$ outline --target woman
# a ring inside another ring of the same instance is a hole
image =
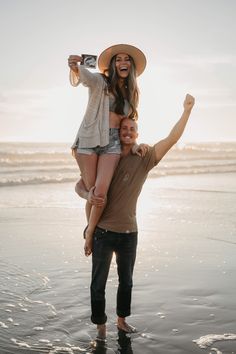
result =
[[[125,44],[119,44],[110,47],[103,51],[99,57],[98,64],[101,73],[92,73],[86,69],[83,65],[77,66],[81,60],[81,56],[75,55],[71,55],[68,60],[70,70],[70,81],[73,86],[77,86],[81,83],[89,88],[89,99],[86,112],[72,148],[81,172],[81,176],[87,190],[89,190],[95,185],[94,195],[103,199],[106,195],[115,169],[119,161],[121,151],[119,137],[120,122],[125,117],[138,118],[137,110],[139,95],[136,77],[140,75],[144,70],[146,65],[146,59],[144,54],[137,48],[133,46]],[[88,224],[84,232],[85,242],[85,254],[90,256],[92,249],[92,238],[95,227],[102,213],[104,206],[93,206],[87,202],[86,207],[86,213]]]

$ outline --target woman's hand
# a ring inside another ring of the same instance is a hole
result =
[[[184,101],[183,106],[184,106],[184,110],[189,111],[191,111],[194,105],[195,101],[194,97],[189,94],[187,94]]]
[[[78,72],[78,64],[76,63],[81,62],[82,59],[81,56],[75,55],[70,55],[68,59],[68,65],[70,68],[72,70],[76,72]]]
[[[141,143],[143,144],[135,144],[132,148],[132,153],[137,155],[141,157],[144,157],[148,151],[149,149],[149,145],[145,144]]]

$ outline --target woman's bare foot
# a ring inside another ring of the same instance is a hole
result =
[[[126,322],[125,318],[119,317],[118,316],[117,322],[117,326],[118,330],[120,330],[127,333],[135,333],[137,332],[136,328],[130,325]]]
[[[97,337],[96,339],[101,341],[105,341],[106,339],[106,325],[104,324],[100,325],[97,325]]]
[[[84,251],[86,256],[88,256],[92,253],[93,237],[93,236],[88,234],[86,230],[85,234],[85,238]]]

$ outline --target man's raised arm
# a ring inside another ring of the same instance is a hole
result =
[[[183,103],[184,109],[182,116],[172,129],[168,136],[164,139],[155,144],[155,147],[156,161],[160,161],[173,145],[176,144],[182,135],[189,118],[192,109],[195,102],[195,101],[194,97],[188,94],[187,94]]]

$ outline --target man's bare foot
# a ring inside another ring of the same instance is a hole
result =
[[[97,335],[96,340],[101,341],[106,341],[106,325],[104,324],[100,324],[102,325],[97,325]]]
[[[117,322],[117,326],[118,330],[120,330],[126,333],[135,333],[137,332],[136,328],[128,324],[125,320],[125,318],[119,317],[118,316]]]

